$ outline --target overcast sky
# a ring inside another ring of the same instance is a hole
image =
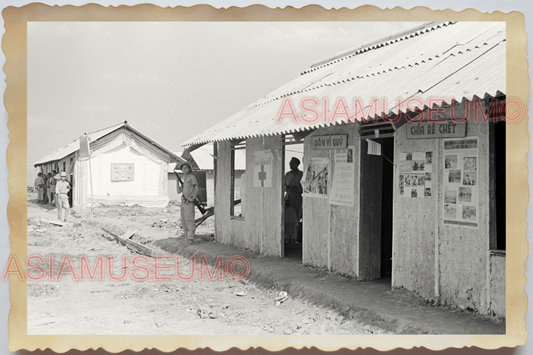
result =
[[[182,151],[181,143],[234,113],[296,77],[314,62],[359,45],[414,26],[419,23],[401,22],[365,23],[355,22],[52,22],[30,22],[28,28],[28,182],[31,185],[36,174],[33,163],[58,148],[74,140],[83,134],[125,121],[171,151]]]

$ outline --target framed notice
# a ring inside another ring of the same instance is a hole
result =
[[[444,164],[443,175],[443,209],[442,216],[444,224],[449,225],[464,226],[477,228],[479,224],[479,206],[478,155],[478,137],[473,137],[464,139],[448,139],[443,141],[444,146],[443,155]]]
[[[111,163],[111,181],[133,181],[134,179],[134,164],[132,163]]]
[[[305,169],[305,180],[303,184],[304,194],[305,196],[314,197],[328,197],[328,183],[329,177],[330,163],[329,158],[312,157],[308,165]]]
[[[333,205],[346,206],[353,207],[354,203],[354,179],[353,146],[349,146],[344,152],[337,152],[334,156],[334,162],[335,162],[332,181],[331,193],[329,197],[329,203]]]

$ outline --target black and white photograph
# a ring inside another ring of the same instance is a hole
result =
[[[426,152],[425,154],[426,158],[425,163],[427,165],[431,165],[432,163],[433,152]]]
[[[464,157],[464,170],[467,171],[476,171],[477,169],[477,161],[476,157]]]
[[[469,219],[476,220],[476,207],[474,206],[463,206],[462,209],[462,218],[465,219]]]
[[[451,218],[456,218],[457,205],[447,204],[445,204],[444,207],[444,213],[446,217]]]
[[[445,203],[450,204],[456,204],[457,202],[457,191],[455,190],[446,190],[445,192],[444,201]]]
[[[505,222],[505,178],[495,176],[505,165],[505,121],[469,121],[464,138],[444,130],[442,135],[407,138],[415,96],[425,121],[435,97],[474,107],[474,100],[487,113],[492,100],[499,104],[505,100],[506,31],[505,22],[231,22],[227,21],[81,22],[38,21],[27,24],[27,254],[32,255],[27,286],[27,334],[35,335],[283,335],[294,339],[308,335],[500,335],[506,333]],[[446,139],[488,141],[499,156],[493,163],[488,147],[458,164],[458,155],[443,148]],[[336,181],[349,181],[350,188],[337,192],[354,206],[333,204],[327,197]],[[388,105],[382,116],[370,116],[365,108],[375,96]],[[472,201],[471,188],[447,189],[448,184],[478,186],[479,204],[460,207],[457,203]],[[382,151],[375,155],[362,148],[367,136],[378,140]],[[340,149],[346,155],[343,173],[333,162]],[[412,174],[398,170],[402,156],[412,163]],[[414,258],[413,245],[423,257]],[[311,144],[318,135],[323,145]],[[450,119],[449,105],[441,105]]]
[[[477,172],[465,172],[467,171],[463,172],[463,180],[462,184],[465,185],[476,185],[477,176]]]
[[[461,202],[465,202],[469,203],[472,202],[472,190],[471,188],[459,187],[458,194],[458,201]]]
[[[454,184],[455,183],[460,183],[461,179],[461,170],[459,169],[455,169],[453,170],[449,170],[448,173],[448,183]]]
[[[445,168],[448,169],[456,169],[457,167],[457,155],[446,155],[445,158]]]

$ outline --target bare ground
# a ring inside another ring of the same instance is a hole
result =
[[[79,278],[80,256],[85,255],[91,267],[98,256],[113,256],[113,275],[119,275],[126,269],[128,274],[135,270],[138,275],[144,274],[130,264],[123,269],[121,257],[127,256],[130,261],[136,254],[112,240],[111,235],[103,231],[102,227],[117,234],[127,230],[139,230],[133,239],[154,249],[161,255],[169,255],[156,246],[155,242],[178,237],[177,242],[186,243],[180,236],[179,206],[171,205],[163,209],[121,206],[95,207],[92,219],[90,210],[74,210],[68,225],[62,227],[47,223],[42,220],[57,220],[56,207],[37,205],[32,194],[28,203],[28,255],[34,254],[43,257],[44,265],[34,260],[44,271],[46,275],[42,281],[28,281],[28,317],[27,324],[28,334],[226,334],[375,334],[383,331],[344,317],[332,310],[317,306],[298,299],[289,298],[278,306],[275,301],[279,291],[274,289],[264,290],[247,281],[234,281],[226,277],[222,280],[199,280],[197,268],[195,279],[183,282],[175,277],[170,281],[153,280],[153,271],[146,281],[136,281],[131,276],[122,281],[113,281],[106,277],[104,281],[73,281],[71,274],[65,273],[59,281],[48,281],[50,255],[54,256],[53,265],[54,275],[58,272],[65,255],[69,256]],[[197,230],[197,234],[209,235],[213,229],[212,220],[208,220],[206,224]],[[163,276],[171,276],[176,269],[172,259],[162,262],[171,267],[159,273]],[[191,271],[189,260],[181,258],[182,274],[187,274]],[[66,263],[62,270],[70,270]],[[200,243],[206,243],[209,238],[204,238]]]

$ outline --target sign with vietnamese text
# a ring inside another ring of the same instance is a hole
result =
[[[407,124],[407,139],[421,139],[444,138],[462,138],[466,137],[466,123],[460,124],[452,121],[448,121],[444,123],[433,123],[427,122],[419,123]]]
[[[316,136],[311,137],[311,149],[347,149],[347,141],[348,135],[344,134],[345,135],[336,135]]]

